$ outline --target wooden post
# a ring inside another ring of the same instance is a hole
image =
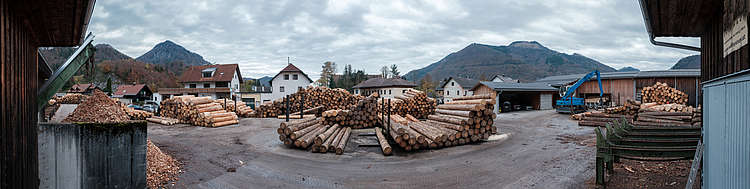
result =
[[[304,116],[304,112],[302,111],[304,111],[305,95],[306,94],[302,93],[300,107],[300,116]]]
[[[290,110],[289,106],[289,102],[288,95],[285,97],[284,98],[285,104],[285,108],[286,122],[289,122],[289,110]]]

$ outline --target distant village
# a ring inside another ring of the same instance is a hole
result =
[[[117,86],[111,93],[111,97],[118,99],[123,104],[130,105],[136,109],[156,112],[162,100],[184,95],[207,96],[216,99],[234,99],[244,102],[253,109],[263,104],[278,100],[295,93],[301,89],[316,86],[328,86],[337,81],[342,81],[342,76],[332,72],[323,80],[313,81],[303,70],[290,63],[271,78],[268,84],[264,84],[258,79],[247,79],[242,77],[239,64],[219,64],[192,66],[186,69],[178,79],[179,88],[164,88],[152,89],[144,84],[126,84]],[[360,78],[348,78],[347,82],[358,82],[347,86],[340,84],[336,87],[347,88],[353,94],[366,96],[377,92],[387,100],[402,95],[409,89],[415,89],[427,92],[428,96],[436,99],[439,104],[450,102],[456,97],[489,94],[495,97],[495,113],[524,110],[549,110],[555,107],[554,102],[560,99],[559,91],[561,87],[573,84],[586,74],[575,74],[544,77],[533,82],[523,82],[502,74],[495,75],[490,78],[477,79],[460,77],[444,77],[435,85],[428,81],[412,82],[390,73],[386,72],[376,75],[365,74]],[[697,87],[700,83],[700,71],[696,69],[669,69],[671,70],[653,71],[606,72],[601,74],[603,94],[600,98],[596,80],[587,81],[574,92],[584,98],[586,103],[592,106],[602,101],[609,106],[623,105],[627,99],[641,100],[641,89],[656,82],[667,83],[689,94],[688,104],[696,106],[700,99]],[[87,84],[76,84],[67,91],[56,94],[61,97],[67,93],[82,93],[89,94],[95,89],[103,87]]]

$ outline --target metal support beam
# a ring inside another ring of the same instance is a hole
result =
[[[40,111],[50,98],[65,85],[70,78],[85,64],[94,56],[95,49],[92,43],[94,38],[93,34],[89,33],[84,42],[68,59],[59,69],[55,71],[53,75],[40,88],[37,95],[38,99],[38,107]]]

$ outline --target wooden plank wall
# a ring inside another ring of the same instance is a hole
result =
[[[700,92],[700,78],[676,78],[672,77],[670,78],[644,78],[610,79],[602,80],[602,87],[605,94],[609,94],[614,105],[623,105],[627,99],[637,100],[636,96],[640,93],[643,87],[655,85],[658,82],[667,83],[668,85],[688,94],[689,98],[688,105],[696,106],[699,102]],[[597,81],[587,81],[578,88],[577,93],[578,97],[583,97],[583,94],[592,95],[598,95],[599,91]]]
[[[643,87],[652,86],[658,82],[665,83],[671,87],[686,93],[689,96],[688,105],[695,106],[699,105],[700,89],[700,84],[701,80],[698,78],[678,78],[673,77],[669,78],[636,78],[636,90],[639,94],[641,92]]]
[[[706,81],[730,74],[738,72],[743,70],[750,69],[750,45],[746,45],[724,57],[723,52],[723,32],[731,27],[730,23],[740,16],[748,16],[748,0],[735,0],[731,1],[724,1],[724,3],[722,15],[716,15],[716,18],[712,18],[713,22],[709,22],[706,27],[704,34],[701,38],[702,49],[701,54],[702,80]]]
[[[0,59],[1,63],[0,70],[0,107],[2,127],[0,129],[0,155],[2,159],[0,163],[0,188],[38,188],[37,131],[36,125],[37,119],[36,111],[37,69],[37,44],[31,35],[26,20],[14,12],[19,10],[9,6],[9,1],[0,1]]]
[[[616,105],[620,105],[624,104],[627,99],[635,99],[634,94],[634,82],[632,78],[626,79],[608,79],[602,80],[602,84],[603,92],[611,95],[611,101]],[[576,90],[578,97],[583,97],[583,94],[592,95],[598,96],[599,92],[599,87],[597,81],[587,81]]]

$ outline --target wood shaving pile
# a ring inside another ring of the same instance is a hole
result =
[[[103,123],[109,123],[124,122],[130,119],[127,114],[117,102],[111,99],[104,93],[99,90],[95,90],[92,96],[79,105],[70,115],[63,120],[63,122],[80,122]]]
[[[162,188],[166,185],[171,183],[172,184],[178,180],[178,174],[181,172],[179,162],[170,156],[164,153],[148,139],[147,142],[147,184],[149,188]]]
[[[67,94],[61,97],[56,97],[54,102],[50,101],[50,104],[54,103],[67,104],[79,104],[85,101],[89,96],[81,94],[75,93],[71,94]]]

